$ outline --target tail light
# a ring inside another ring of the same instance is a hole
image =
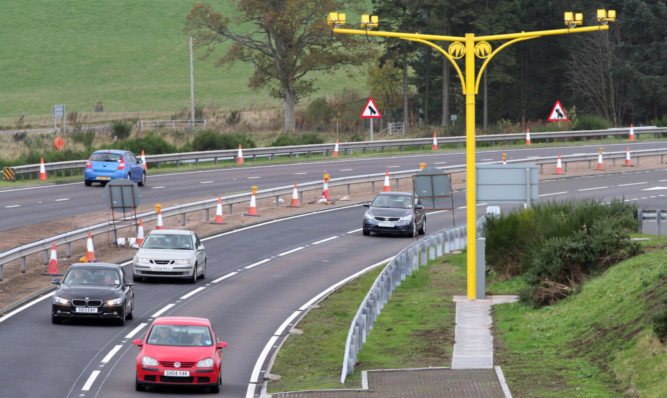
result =
[[[93,158],[89,158],[86,164],[86,168],[91,169],[92,169],[91,159]]]
[[[117,170],[123,170],[125,167],[125,161],[124,157],[123,157],[120,162],[118,167]]]

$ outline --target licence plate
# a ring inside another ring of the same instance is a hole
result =
[[[151,271],[172,271],[172,267],[170,266],[151,266]]]
[[[394,223],[392,222],[380,222],[379,225],[381,227],[394,227]]]
[[[99,176],[95,178],[97,178],[97,180],[110,180],[110,177],[100,176]]]
[[[96,313],[98,312],[98,308],[92,307],[76,307],[75,310],[75,312],[80,313]]]
[[[190,372],[189,371],[177,370],[165,370],[164,373],[165,376],[182,377],[188,377],[190,376]]]

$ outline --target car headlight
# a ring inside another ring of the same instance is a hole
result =
[[[150,264],[150,259],[142,257],[136,257],[134,261],[135,263],[144,264]]]
[[[174,260],[174,264],[177,265],[186,265],[190,264],[190,259],[181,259],[179,260]]]
[[[205,358],[207,359],[200,360],[196,365],[197,367],[204,368],[210,368],[214,366],[214,360],[211,358]]]
[[[364,215],[364,219],[371,220],[375,219],[374,218],[374,217],[371,211],[367,211]]]
[[[115,298],[117,299],[108,300],[106,301],[106,305],[109,306],[114,306],[121,305],[123,299],[121,298]]]
[[[141,364],[145,366],[158,366],[158,362],[157,360],[153,358],[148,356],[144,356],[141,361]]]
[[[412,216],[414,215],[407,215],[402,217],[401,216],[400,221],[412,221],[414,217]]]
[[[70,300],[62,298],[57,296],[53,296],[53,304],[62,305],[69,305],[70,301]]]

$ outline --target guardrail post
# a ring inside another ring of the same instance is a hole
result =
[[[210,209],[206,208],[208,209],[205,209],[205,220],[208,222],[210,218]]]
[[[186,224],[186,213],[183,213],[182,216],[182,226],[185,226]]]
[[[69,258],[71,257],[71,242],[68,242],[66,245],[66,257]]]
[[[428,239],[429,249],[429,260],[435,260],[436,256],[435,250],[435,236],[430,236],[426,239]]]
[[[443,231],[439,231],[441,232],[438,232],[436,236],[437,236],[436,255],[438,258],[443,256],[443,245],[444,241],[443,236]]]
[[[371,181],[371,192],[375,192],[375,182],[373,181]]]
[[[46,249],[44,251],[44,263],[45,265],[49,263],[49,251],[50,250]]]
[[[0,265],[0,282],[2,282],[3,278],[3,266],[5,265],[1,264]]]
[[[638,208],[637,213],[637,217],[639,222],[638,231],[640,233],[642,233],[643,227],[643,210],[642,208]]]
[[[21,264],[21,273],[26,273],[27,265],[26,261],[26,257],[25,256],[21,258],[22,263]]]
[[[275,198],[275,203],[276,207],[279,207],[280,201],[279,203],[280,197],[280,195],[276,195]]]
[[[420,246],[420,265],[423,266],[427,265],[427,256],[428,246],[426,240],[427,239],[422,239]]]
[[[661,230],[661,221],[662,217],[661,213],[661,209],[657,209],[656,212],[657,233],[658,237],[662,235]]]

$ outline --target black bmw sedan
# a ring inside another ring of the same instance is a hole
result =
[[[52,306],[52,324],[61,323],[64,319],[83,318],[112,319],[121,326],[125,325],[125,321],[133,318],[134,298],[133,282],[130,281],[120,265],[107,263],[78,263],[71,265],[61,281],[58,277],[51,282],[59,286],[53,295]]]
[[[402,234],[410,236],[414,236],[425,233],[426,221],[426,217],[423,206],[420,201],[413,193],[407,192],[380,192],[371,203],[366,203],[363,205],[369,209],[364,213],[363,220],[363,235],[369,236],[371,232],[381,234]]]

